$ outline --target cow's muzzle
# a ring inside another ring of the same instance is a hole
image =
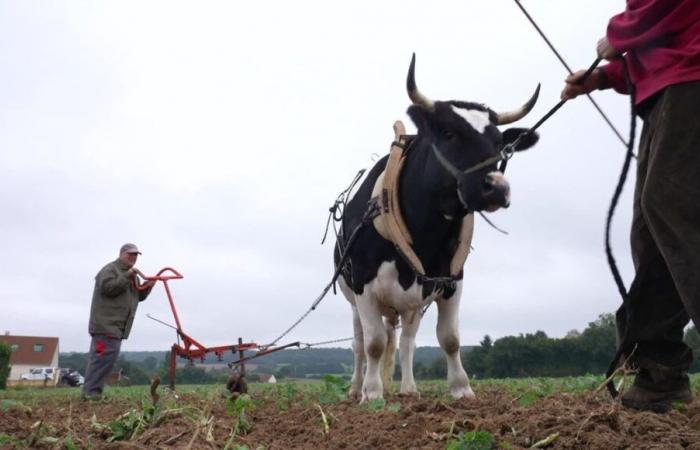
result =
[[[483,179],[481,187],[481,198],[485,206],[485,211],[492,212],[500,208],[507,208],[510,204],[510,185],[501,172],[491,172]]]
[[[498,155],[487,159],[463,171],[459,170],[446,159],[434,144],[433,151],[439,163],[457,182],[457,191],[459,200],[466,211],[484,211],[493,212],[500,208],[507,208],[510,204],[510,187],[502,172],[494,171],[489,173],[475,185],[473,178],[476,172],[490,165],[494,164],[502,158]]]

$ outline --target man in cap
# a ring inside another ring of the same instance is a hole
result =
[[[143,290],[137,289],[138,281],[137,275],[143,276],[139,270],[134,266],[140,252],[136,245],[127,242],[120,248],[119,257],[106,265],[96,274],[89,323],[89,332],[92,337],[88,358],[83,393],[83,398],[97,398],[101,397],[105,379],[111,371],[119,355],[122,340],[128,338],[139,302],[145,300],[154,285],[152,281],[147,282]]]

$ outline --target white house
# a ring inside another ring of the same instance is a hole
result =
[[[0,341],[9,345],[12,351],[10,359],[11,369],[8,380],[8,384],[14,384],[13,382],[19,381],[21,375],[29,372],[31,368],[44,367],[51,367],[58,368],[59,344],[59,338],[55,337],[21,336],[13,336],[8,333],[4,335],[0,336]],[[53,385],[58,381],[57,377],[53,381]]]

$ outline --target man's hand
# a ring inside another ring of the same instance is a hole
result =
[[[608,37],[603,37],[598,41],[597,46],[597,53],[600,58],[604,59],[609,61],[621,55],[610,43],[607,38]]]
[[[565,80],[565,86],[561,93],[560,98],[563,100],[569,100],[575,98],[580,95],[589,93],[603,87],[603,83],[604,75],[600,69],[595,69],[585,81],[583,84],[580,84],[581,79],[586,71],[584,70],[580,70],[569,76]]]

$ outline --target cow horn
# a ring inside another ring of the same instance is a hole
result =
[[[421,106],[428,109],[433,109],[434,102],[428,98],[423,95],[418,89],[416,85],[415,78],[415,53],[413,53],[408,73],[407,80],[407,87],[408,95],[414,105]]]
[[[539,94],[540,88],[540,84],[538,84],[537,88],[532,96],[524,105],[519,108],[515,110],[501,113],[497,113],[496,125],[503,125],[511,123],[519,120],[529,113],[534,106],[537,100]]]

